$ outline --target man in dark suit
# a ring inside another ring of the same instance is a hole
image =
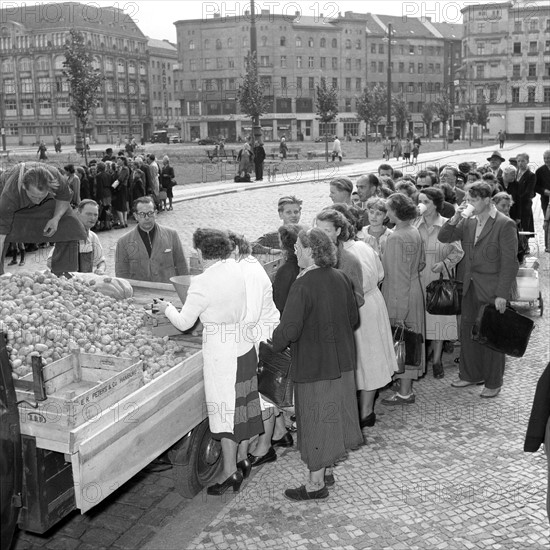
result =
[[[518,190],[517,209],[520,222],[520,231],[527,232],[534,232],[534,222],[532,208],[532,200],[535,195],[535,190],[536,178],[534,173],[530,171],[528,164],[529,162],[529,155],[526,153],[521,153],[517,155],[518,171],[516,179],[518,183]],[[525,247],[528,251],[528,237],[522,236],[525,241]]]
[[[537,169],[535,173],[536,181],[535,190],[540,196],[542,210],[546,218],[547,211],[550,199],[550,150],[546,150],[543,154],[543,158],[544,164]],[[549,237],[548,222],[545,225],[545,251],[550,253],[550,246],[548,238]]]
[[[487,171],[495,176],[499,184],[502,185],[503,181],[503,172],[501,166],[505,159],[499,151],[494,151],[491,156],[486,159],[489,161],[489,166],[487,167]]]
[[[456,194],[456,200],[457,204],[461,204],[463,201],[465,196],[465,192],[461,188],[457,187],[459,172],[456,168],[452,166],[447,165],[442,167],[440,171],[440,183],[448,183],[452,187]]]
[[[500,313],[504,313],[519,267],[517,256],[518,244],[516,226],[513,220],[496,210],[491,200],[492,189],[490,185],[482,182],[473,184],[468,191],[466,204],[461,205],[455,215],[446,222],[441,229],[438,236],[439,241],[445,243],[461,241],[464,252],[462,271],[463,275],[463,294],[460,332],[461,336],[461,345],[459,377],[450,384],[457,388],[484,383],[485,387],[481,393],[481,397],[490,398],[498,396],[502,385],[505,363],[505,355],[473,341],[470,336],[480,308],[483,304],[493,304]],[[464,218],[462,214],[469,204],[474,207],[472,217]]]

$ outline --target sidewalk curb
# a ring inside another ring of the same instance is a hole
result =
[[[251,182],[243,184],[239,182],[238,187],[234,187],[234,182],[223,180],[211,183],[205,188],[201,188],[195,187],[187,190],[182,189],[180,196],[174,195],[173,203],[177,203],[222,195],[282,186],[303,183],[311,183],[322,179],[322,172],[330,172],[329,168],[322,171],[318,171],[317,177],[310,176],[308,171],[305,177],[302,173],[299,178],[292,180],[284,180],[262,183]],[[368,161],[357,163],[348,166],[344,175],[350,177],[356,177],[373,170],[367,169],[365,165],[375,162],[380,163],[380,160],[374,161]],[[435,155],[420,163],[434,162],[459,154],[462,150],[456,151],[442,151],[425,154],[428,155]],[[505,151],[509,152],[524,146],[523,144],[516,144]],[[401,161],[386,162],[395,168],[402,165]],[[487,148],[488,152],[495,149],[492,144],[491,146],[481,147],[475,151],[482,151]],[[464,149],[464,151],[471,151],[471,149]]]

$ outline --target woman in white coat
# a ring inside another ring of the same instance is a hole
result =
[[[171,304],[161,301],[160,309],[179,330],[186,330],[192,327],[199,317],[203,325],[203,366],[205,393],[210,429],[215,439],[220,439],[223,453],[223,471],[219,482],[207,488],[208,495],[221,495],[231,486],[234,492],[238,491],[243,480],[243,472],[249,472],[249,467],[246,463],[249,439],[263,432],[259,397],[257,389],[257,355],[254,342],[247,338],[245,329],[247,304],[245,279],[241,268],[231,256],[233,247],[226,233],[215,229],[197,229],[193,236],[193,244],[203,265],[204,273],[192,278],[186,300],[180,312]]]

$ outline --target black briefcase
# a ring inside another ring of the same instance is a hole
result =
[[[534,321],[525,316],[520,314],[508,305],[503,314],[499,313],[493,304],[484,304],[480,308],[476,321],[473,327],[471,336],[473,340],[494,350],[515,357],[522,357],[524,354],[528,345],[531,333],[534,327]]]
[[[391,328],[394,335],[394,340],[404,340],[405,344],[405,351],[406,353],[405,364],[412,366],[420,366],[422,359],[422,349],[424,342],[423,336],[403,326],[392,326]]]
[[[293,406],[293,384],[290,377],[291,365],[291,358],[289,348],[280,353],[275,353],[270,343],[260,342],[259,351],[259,360],[257,372],[258,384],[258,389],[262,396],[276,405],[283,408]]]

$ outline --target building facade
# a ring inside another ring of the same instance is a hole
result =
[[[460,44],[460,26],[435,25],[426,20],[377,15],[348,12],[334,19],[304,16],[297,12],[294,18],[262,10],[256,20],[259,75],[271,107],[261,119],[264,140],[277,140],[284,135],[287,139],[311,141],[322,133],[316,116],[315,89],[322,79],[339,90],[339,114],[335,122],[328,125],[327,131],[336,135],[357,137],[370,131],[356,116],[356,100],[366,86],[373,86],[377,83],[387,84],[387,25],[391,22],[394,26],[391,67],[394,93],[401,93],[409,108],[410,116],[406,130],[423,132],[421,113],[423,103],[441,92],[447,84],[446,56],[452,43]],[[246,137],[251,131],[251,119],[239,111],[237,91],[245,71],[245,60],[250,48],[250,22],[248,17],[222,17],[218,14],[210,19],[176,21],[180,75],[178,90],[182,106],[183,138],[189,140],[209,136],[233,140]],[[460,57],[460,47],[456,46],[453,51]],[[383,118],[379,127],[386,126]]]
[[[176,82],[174,74],[178,67],[177,47],[168,41],[149,38],[148,42],[149,56],[149,67],[151,102],[151,111],[154,129],[181,127],[180,114],[180,102],[176,96]]]
[[[92,140],[111,142],[131,136],[147,136],[151,131],[149,80],[149,56],[146,37],[128,15],[118,8],[100,8],[96,5],[68,2],[56,4],[25,4],[0,10],[0,123],[5,129],[7,145],[35,144],[41,140],[51,144],[58,135],[64,143],[75,143],[76,120],[69,110],[69,91],[66,79],[63,75],[64,48],[72,28],[83,33],[89,50],[94,56],[94,65],[105,77],[101,104],[94,112],[86,132]]]
[[[463,9],[464,35],[462,44],[464,78],[460,80],[459,98],[461,105],[479,105],[484,99],[488,103],[489,113],[487,131],[490,137],[495,137],[499,130],[506,131],[508,137],[518,139],[550,139],[550,7],[547,2],[531,2],[509,2],[497,4],[476,4]],[[475,124],[474,136],[483,130]]]

